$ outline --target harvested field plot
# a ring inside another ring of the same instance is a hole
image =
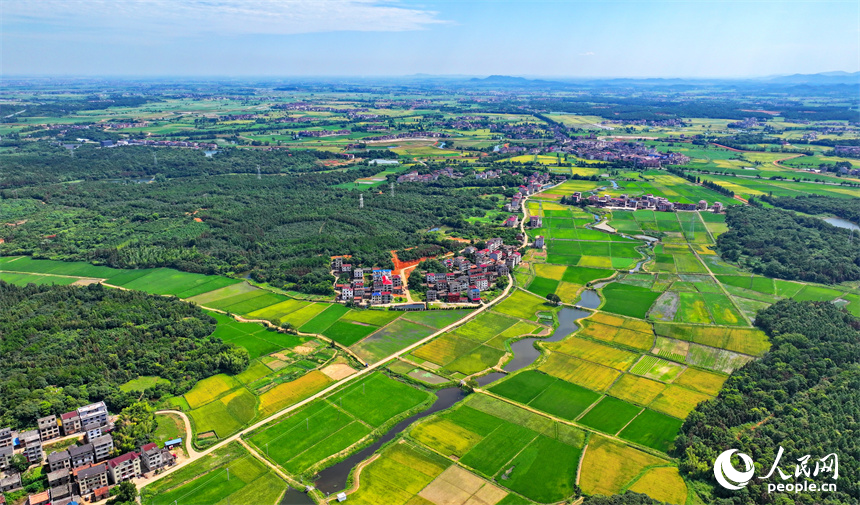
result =
[[[601,313],[596,313],[595,315],[583,321],[581,330],[577,333],[577,337],[586,337],[627,346],[638,349],[645,350],[650,349],[653,344],[654,338],[650,332],[643,332],[625,328],[600,323],[596,316]]]
[[[667,461],[601,436],[592,436],[590,440],[582,462],[579,485],[585,493],[611,495],[620,493],[645,469],[651,466],[666,464]]]
[[[684,371],[684,367],[675,363],[652,356],[645,355],[630,369],[630,372],[635,374],[640,375],[663,382],[671,382]]]
[[[701,294],[696,293],[683,292],[679,293],[680,301],[679,308],[674,319],[679,322],[696,323],[707,324],[712,322],[707,308]]]
[[[678,293],[673,291],[666,291],[660,296],[650,310],[648,314],[649,319],[664,321],[673,321],[676,315],[680,302],[680,298]]]
[[[684,388],[674,385],[669,385],[649,406],[649,408],[678,418],[683,420],[694,409],[696,405],[711,398],[711,396]]]
[[[420,499],[427,500],[420,503],[443,505],[492,504],[497,503],[507,496],[507,492],[495,485],[460,467],[452,465],[419,493],[418,499],[413,500],[408,503],[418,503]]]
[[[383,328],[351,347],[353,351],[368,363],[373,363],[402,349],[432,334],[435,330],[419,324],[404,320],[398,320]]]
[[[660,323],[656,323],[654,329],[657,335],[694,342],[700,344],[734,351],[745,354],[754,355],[762,355],[770,346],[767,337],[762,331],[754,329],[707,326],[684,325]]]
[[[579,420],[580,423],[606,433],[614,435],[626,425],[643,410],[643,408],[609,396],[604,396],[598,404],[593,407],[583,416]]]
[[[539,369],[554,376],[573,383],[578,384],[593,390],[603,392],[616,380],[621,373],[614,369],[555,352],[549,356],[545,362],[540,365]]]
[[[619,437],[665,452],[669,450],[684,421],[647,409],[641,414],[619,433]]]
[[[666,389],[667,385],[657,381],[629,374],[623,374],[611,387],[607,393],[622,400],[644,406],[650,403],[661,393]]]
[[[539,264],[534,264],[534,269],[537,276],[552,280],[559,281],[565,276],[568,269],[568,267],[564,266],[548,264]]]

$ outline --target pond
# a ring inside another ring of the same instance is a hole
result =
[[[834,226],[841,228],[855,230],[860,230],[860,226],[850,221],[841,218],[835,217],[829,217],[827,218],[823,218],[824,221]]]

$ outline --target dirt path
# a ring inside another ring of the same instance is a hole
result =
[[[360,474],[364,467],[365,467],[380,457],[380,453],[376,453],[368,459],[361,462],[354,468],[353,473],[353,483],[350,489],[343,491],[348,495],[358,490],[360,486]],[[335,494],[327,501],[331,502],[337,499]]]
[[[161,410],[154,412],[158,415],[175,415],[181,418],[184,423],[186,432],[185,443],[185,449],[190,459],[195,459],[199,457],[200,453],[194,449],[192,444],[193,436],[193,429],[189,417],[184,412],[171,410]]]
[[[805,156],[802,154],[796,154],[791,156],[773,161],[772,163],[773,165],[778,167],[792,170],[796,170],[795,168],[786,166],[780,164],[781,162],[800,157]]]

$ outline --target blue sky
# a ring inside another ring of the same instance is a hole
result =
[[[2,0],[0,15],[0,71],[4,75],[229,76],[390,76],[415,74],[504,75],[567,77],[736,77],[860,70],[860,1],[790,0],[742,1],[720,0],[655,1],[643,0],[616,1],[370,0]]]

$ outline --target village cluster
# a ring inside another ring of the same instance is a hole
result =
[[[601,195],[593,194],[585,198],[589,205],[614,209],[639,210],[653,210],[666,212],[681,211],[705,211],[711,209],[715,214],[723,211],[724,207],[721,202],[716,202],[709,207],[707,201],[701,200],[697,203],[688,203],[672,202],[664,197],[659,197],[649,194],[638,197],[631,197],[625,194],[613,197],[607,194]],[[582,201],[583,197],[581,192],[572,193],[570,198],[573,203],[578,203]]]
[[[175,464],[176,456],[170,451],[183,443],[181,439],[167,441],[162,448],[154,443],[145,444],[135,451],[112,457],[115,450],[113,438],[110,434],[114,427],[104,402],[98,402],[58,416],[51,415],[38,419],[38,429],[18,433],[7,427],[0,429],[0,475],[0,492],[13,492],[23,488],[21,474],[13,470],[13,455],[23,455],[31,466],[44,462],[49,489],[29,496],[26,505],[66,505],[84,500],[95,501],[108,497],[111,488],[125,481],[140,477],[149,472],[155,472]],[[78,438],[78,444],[64,450],[45,455],[43,444],[61,437]]]
[[[425,279],[427,287],[426,302],[441,301],[448,303],[460,303],[464,302],[481,303],[481,292],[489,290],[500,276],[505,276],[519,264],[522,258],[515,245],[504,245],[502,238],[494,238],[486,241],[486,248],[479,250],[471,245],[462,250],[460,256],[443,260],[443,264],[448,268],[449,272],[443,273],[426,272]]]

